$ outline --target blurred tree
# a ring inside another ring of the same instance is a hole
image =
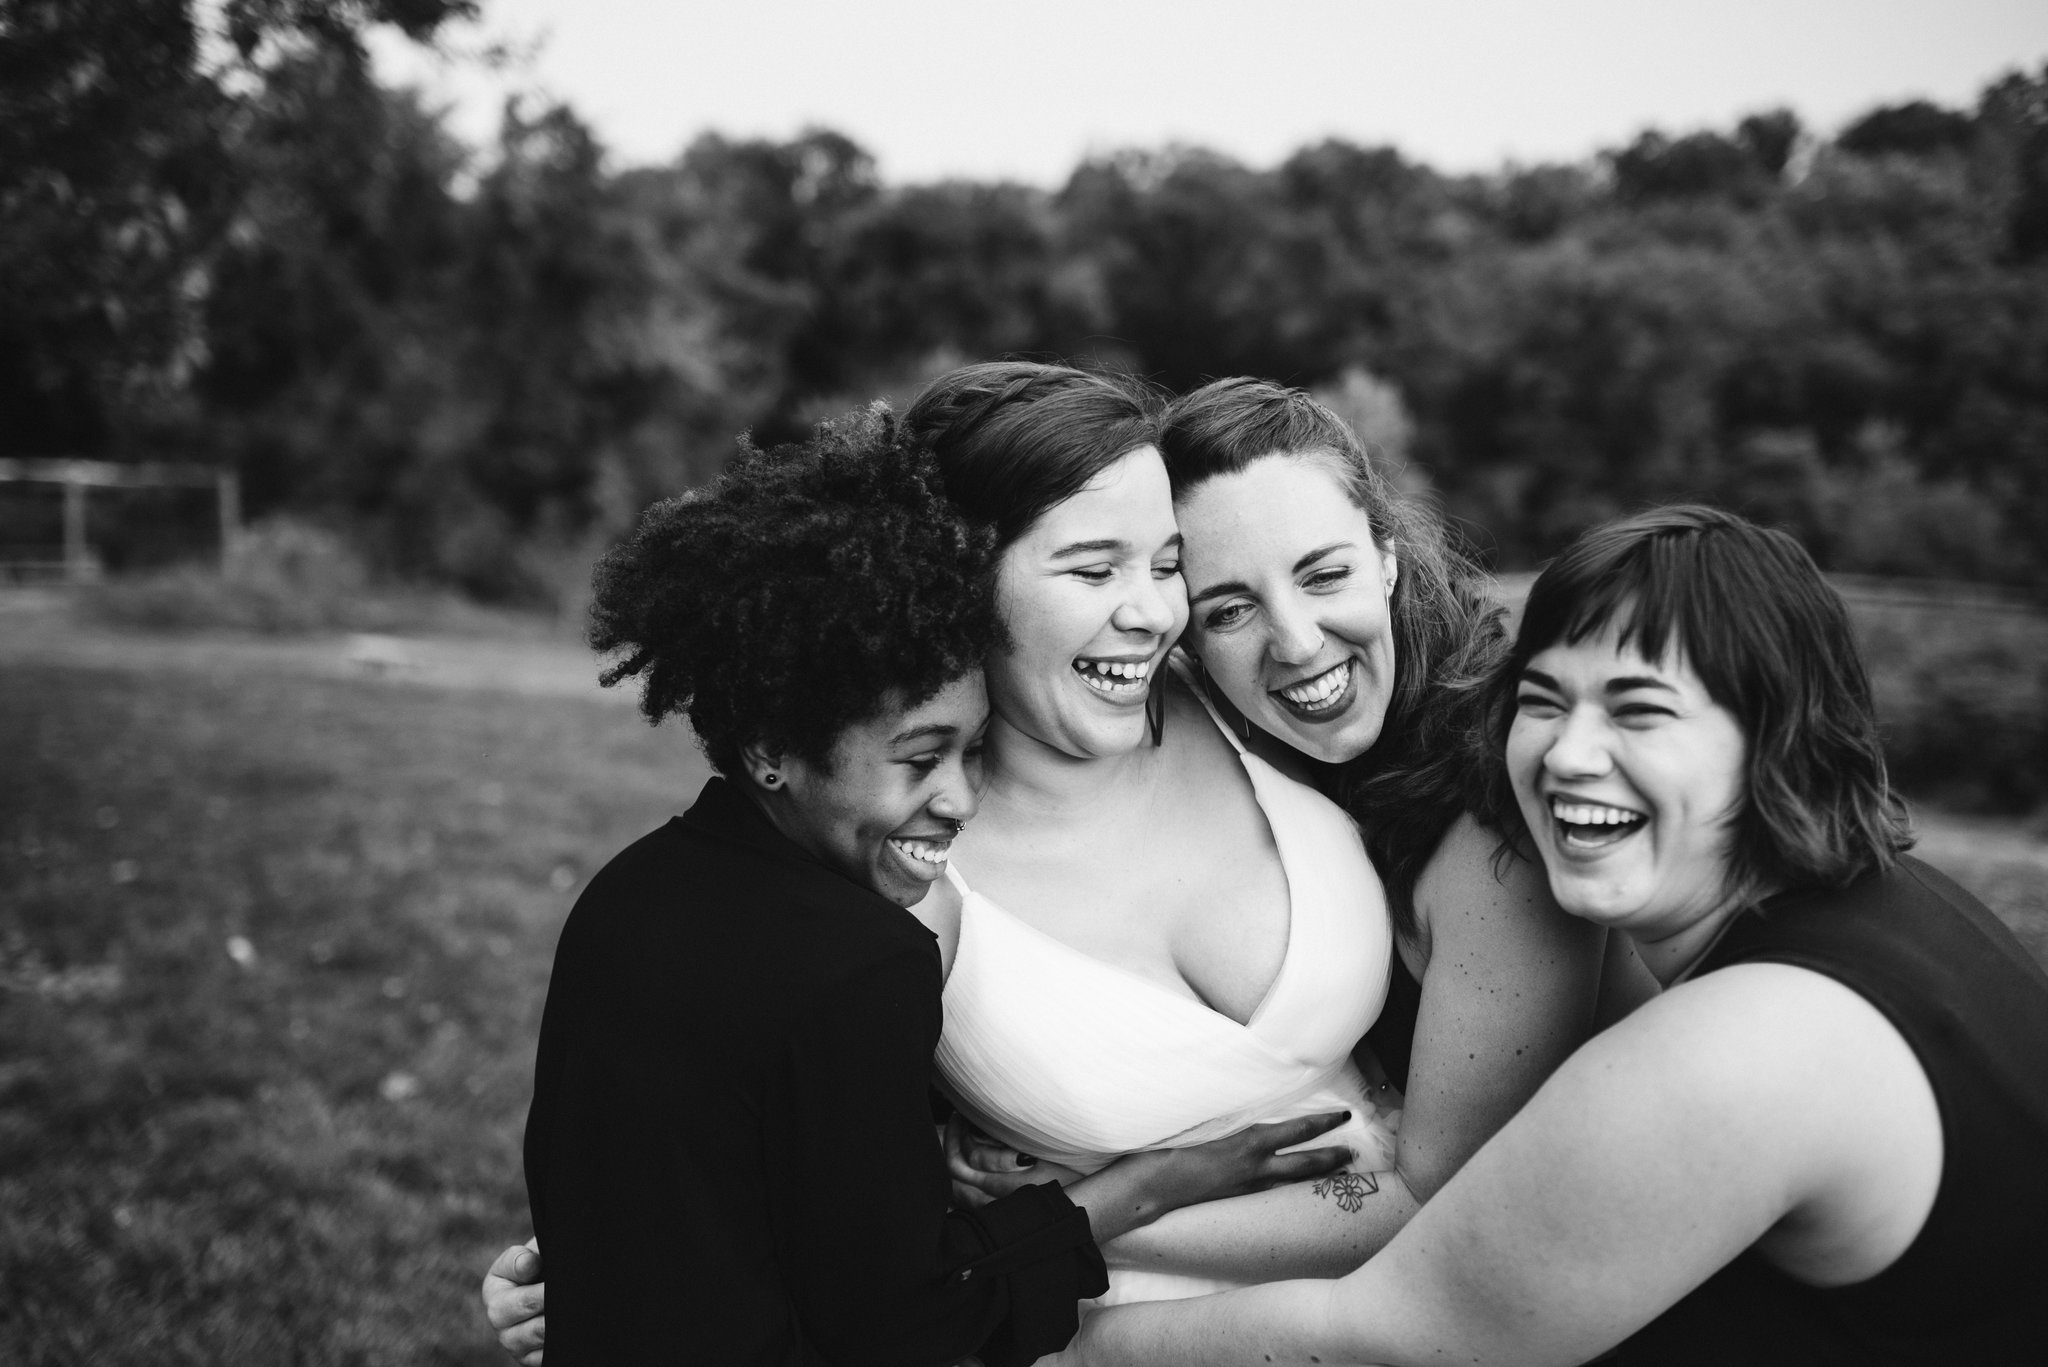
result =
[[[1975,123],[1968,113],[1946,109],[1926,101],[1918,100],[1877,109],[1848,125],[1834,142],[1843,151],[1865,156],[1891,154],[1919,156],[1965,149],[1975,136]]]
[[[1326,140],[1262,170],[1192,147],[1126,151],[1085,161],[1057,194],[1006,184],[884,185],[863,148],[824,128],[786,140],[699,137],[672,164],[615,171],[572,109],[512,105],[493,149],[464,149],[417,97],[377,86],[359,37],[384,22],[423,39],[473,6],[453,0],[230,0],[200,12],[187,0],[0,1],[0,446],[118,453],[186,444],[239,461],[252,504],[349,524],[384,563],[503,597],[545,592],[549,555],[621,528],[645,503],[717,468],[741,427],[777,441],[831,410],[962,360],[1006,352],[1096,358],[1178,385],[1244,372],[1320,387],[1386,448],[1405,448],[1455,513],[1515,562],[1546,554],[1590,522],[1649,499],[1713,497],[1795,527],[1835,566],[1927,574],[1950,570],[2048,586],[2048,339],[2048,72],[2001,77],[1968,112],[1917,102],[1873,110],[1827,142],[1779,110],[1675,137],[1653,130],[1587,163],[1450,178],[1383,149]]]
[[[1630,146],[1610,154],[1618,196],[1625,202],[1641,204],[1656,200],[1716,197],[1754,206],[1769,194],[1781,178],[1800,134],[1798,120],[1787,110],[1743,119],[1732,137],[1705,130],[1672,140],[1657,131],[1644,132]]]
[[[2048,254],[2048,65],[2035,77],[2013,72],[1988,88],[1979,103],[1978,124],[2005,176],[2010,186],[2010,248],[2020,261],[2035,261]]]
[[[191,304],[204,287],[204,256],[231,207],[235,187],[221,144],[227,100],[197,69],[199,36],[184,0],[5,0],[0,12],[0,410],[0,452],[97,452],[118,445],[130,424],[167,402],[201,350]]]
[[[191,423],[183,388],[207,349],[199,319],[214,255],[247,187],[235,154],[244,88],[262,83],[268,55],[324,45],[362,57],[356,35],[367,25],[389,21],[422,39],[447,18],[475,13],[472,0],[230,0],[218,14],[240,62],[212,57],[190,0],[6,0],[0,7],[0,399],[14,420],[0,426],[0,450],[117,452]]]
[[[1066,226],[1066,243],[1083,264],[1102,309],[1104,330],[1143,357],[1145,369],[1171,385],[1189,385],[1213,375],[1234,373],[1297,374],[1277,335],[1286,326],[1271,290],[1278,282],[1276,207],[1267,178],[1207,150],[1181,147],[1156,152],[1128,151],[1092,160],[1079,167],[1055,201]]]

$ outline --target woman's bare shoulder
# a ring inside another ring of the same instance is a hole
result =
[[[1538,962],[1597,964],[1605,937],[1601,928],[1565,912],[1556,902],[1541,864],[1517,852],[1502,836],[1466,812],[1451,825],[1417,879],[1414,895],[1418,943],[1428,958],[1442,945],[1453,944],[1526,966]]]
[[[1520,901],[1550,902],[1547,876],[1540,864],[1515,850],[1512,844],[1469,812],[1457,816],[1438,843],[1417,879],[1415,898],[1419,913],[1425,913],[1428,906],[1466,904],[1476,897],[1494,902],[1504,897]]]

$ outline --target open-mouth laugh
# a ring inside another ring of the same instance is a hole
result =
[[[1082,657],[1074,660],[1072,667],[1092,690],[1107,697],[1122,700],[1140,698],[1146,693],[1154,663],[1150,658],[1132,660]]]
[[[1341,714],[1355,695],[1356,659],[1347,659],[1308,679],[1268,692],[1285,710],[1298,717],[1308,720],[1324,719]]]
[[[1648,820],[1642,813],[1602,803],[1578,802],[1552,797],[1548,804],[1561,842],[1569,849],[1596,850],[1616,845],[1645,826]]]

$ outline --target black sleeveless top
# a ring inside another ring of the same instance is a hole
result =
[[[1893,1265],[1863,1283],[1817,1288],[1785,1275],[1753,1253],[1743,1254],[1621,1347],[1617,1359],[1628,1367],[1688,1364],[2048,1364],[2048,978],[2014,936],[1975,898],[1927,864],[1905,857],[1890,871],[1839,889],[1780,894],[1736,923],[1700,965],[1701,973],[1743,962],[1778,962],[1811,969],[1849,986],[1882,1011],[1914,1051],[1933,1088],[1944,1133],[1943,1169],[1935,1200],[1920,1234]]]

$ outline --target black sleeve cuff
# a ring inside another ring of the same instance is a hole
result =
[[[976,1211],[956,1211],[948,1219],[949,1277],[964,1283],[999,1278],[1007,1295],[1007,1313],[978,1353],[987,1367],[1019,1367],[1065,1346],[1078,1330],[1078,1300],[1103,1294],[1108,1288],[1106,1264],[1094,1243],[1085,1210],[1074,1205],[1056,1182],[1027,1186]]]

